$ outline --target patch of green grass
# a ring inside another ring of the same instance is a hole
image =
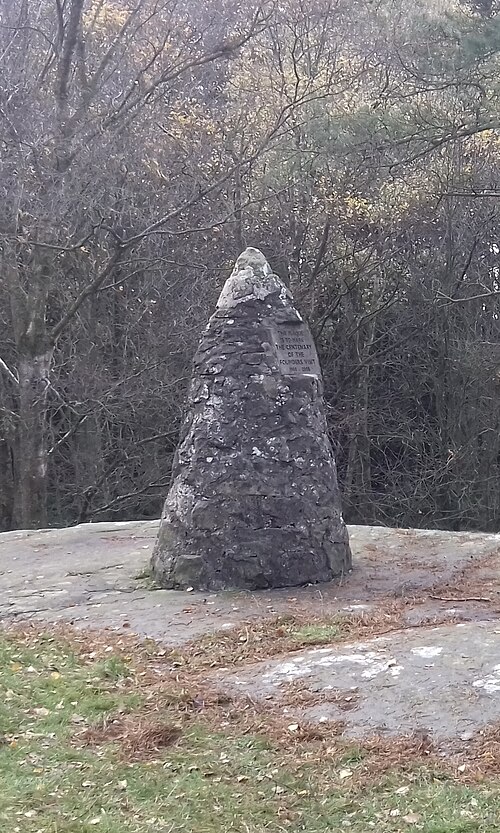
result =
[[[296,638],[301,644],[308,645],[317,645],[330,643],[338,639],[342,632],[341,627],[338,623],[334,622],[326,624],[312,624],[299,626],[291,631],[292,637]]]
[[[358,764],[365,758],[367,754],[366,750],[359,746],[353,743],[343,752],[340,759],[340,763],[344,766],[348,766]]]
[[[125,756],[118,741],[83,747],[77,734],[118,716],[137,725],[139,742],[154,696],[159,705],[155,718],[170,723],[185,695],[169,687],[148,689],[147,679],[122,652],[106,649],[81,656],[56,639],[0,635],[0,829],[15,833],[193,833],[289,833],[339,831],[392,833],[413,830],[429,833],[493,833],[500,830],[499,812],[500,784],[488,780],[471,788],[421,764],[363,779],[369,755],[360,744],[332,750],[313,743],[288,747],[264,735],[254,736],[234,726],[225,729],[216,718],[213,726],[195,716],[184,722],[180,741],[142,760]]]
[[[397,779],[393,776],[387,776],[378,786],[363,790],[353,795],[346,793],[342,804],[339,793],[322,796],[309,806],[309,816],[314,822],[306,829],[311,833],[327,833],[329,819],[337,819],[339,830],[345,828],[356,833],[365,833],[371,829],[391,833],[407,830],[423,831],[429,833],[491,833],[500,830],[500,818],[497,804],[500,793],[498,786],[473,788],[451,783],[446,783],[434,777],[432,772],[424,770]]]
[[[104,677],[118,682],[118,681],[127,679],[131,673],[130,668],[126,661],[125,662],[121,656],[110,656],[109,659],[104,660],[100,665],[100,672]]]

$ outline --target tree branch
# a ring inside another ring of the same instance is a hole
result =
[[[80,425],[88,419],[88,414],[87,414],[80,417],[75,424],[62,435],[47,452],[49,456],[54,453],[55,450],[74,434]]]
[[[120,247],[110,259],[103,269],[97,275],[92,281],[85,286],[70,305],[62,317],[49,333],[50,338],[53,344],[64,330],[68,324],[73,318],[85,299],[98,289],[119,262],[126,247]]]
[[[438,290],[438,296],[449,304],[452,303],[456,304],[469,302],[498,296],[500,295],[500,290],[492,290],[485,293],[474,295],[469,297],[457,298],[453,298],[445,294]]]
[[[17,386],[19,386],[19,379],[12,371],[4,361],[0,357],[0,367],[6,374],[9,379]]]

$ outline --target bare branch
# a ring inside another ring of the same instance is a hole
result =
[[[73,318],[85,299],[97,290],[117,265],[121,258],[125,248],[118,248],[115,253],[108,262],[92,281],[85,286],[70,305],[67,310],[56,325],[52,329],[49,334],[50,340],[54,343],[64,330],[69,323]]]
[[[34,26],[26,25],[14,26],[10,26],[0,23],[0,28],[8,30],[12,30],[16,32],[23,31],[31,31],[38,34],[42,36],[44,40],[48,43],[51,48],[55,50],[55,45],[48,35],[42,30]]]
[[[442,298],[447,303],[442,305],[444,306],[451,304],[460,304],[467,303],[472,301],[481,300],[489,298],[496,297],[500,295],[500,290],[492,290],[485,293],[473,295],[473,296],[458,298],[453,298],[440,291],[437,292],[438,297]]]
[[[50,456],[67,440],[74,434],[80,425],[88,419],[88,415],[83,415],[76,421],[74,425],[59,438],[53,446],[47,450],[47,455]]]
[[[0,358],[0,367],[5,373],[10,380],[17,386],[19,385],[19,378],[15,374],[8,366],[4,361],[4,360]]]
[[[87,244],[100,226],[95,225],[92,229],[85,237],[73,245],[69,246],[47,243],[31,239],[27,239],[19,237],[11,237],[19,245],[27,246],[61,252],[69,253],[77,251]]]
[[[88,516],[95,516],[95,515],[109,510],[132,498],[135,498],[140,495],[144,495],[152,489],[158,489],[163,490],[170,485],[170,476],[166,480],[159,480],[153,483],[150,483],[143,487],[121,495],[119,495],[108,502],[107,503],[96,508],[87,513]]]

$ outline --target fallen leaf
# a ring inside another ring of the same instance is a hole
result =
[[[50,710],[44,707],[39,707],[41,708],[34,708],[31,712],[37,716],[41,716],[45,717],[49,715],[50,714]]]
[[[395,790],[395,794],[398,795],[405,795],[409,792],[410,788],[408,785],[399,788]]]
[[[420,821],[422,817],[420,814],[416,813],[410,813],[402,817],[404,822],[411,825],[416,824]]]
[[[341,780],[348,778],[352,776],[352,770],[348,769],[343,769],[339,771],[339,776]]]
[[[295,723],[294,724],[290,724],[287,728],[289,732],[293,733],[298,731],[300,727],[299,728],[299,724]]]
[[[51,679],[53,679],[55,680],[60,678],[61,676],[60,672],[54,671],[50,674]]]

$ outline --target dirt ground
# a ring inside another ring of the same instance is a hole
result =
[[[380,624],[370,636],[261,659],[217,673],[220,685],[272,702],[291,719],[325,723],[343,719],[348,734],[381,733],[393,735],[416,730],[444,740],[466,736],[500,719],[500,535],[491,535],[354,526],[349,529],[355,569],[339,583],[267,592],[202,594],[154,589],[146,573],[158,522],[85,524],[67,529],[4,533],[0,535],[0,617],[2,621],[69,622],[78,627],[122,629],[178,647],[206,634],[252,625],[272,617],[291,615],[305,620],[357,613]],[[399,613],[387,617],[387,633],[383,632],[384,610]]]

